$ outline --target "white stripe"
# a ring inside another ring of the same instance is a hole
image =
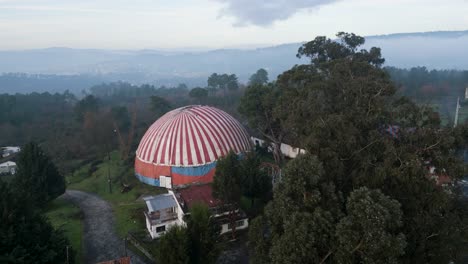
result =
[[[194,118],[193,126],[193,130],[195,135],[195,139],[198,147],[197,146],[196,151],[200,153],[201,160],[201,164],[205,164],[205,157],[203,148],[202,144],[203,144],[200,138],[200,136],[198,132],[198,128],[196,120]]]
[[[183,165],[187,165],[189,164],[188,159],[188,155],[187,151],[188,151],[187,147],[188,147],[186,143],[187,137],[186,132],[185,134],[187,123],[187,119],[186,115],[184,115],[182,123],[182,152],[183,150],[182,163]]]
[[[199,164],[198,158],[196,154],[195,144],[194,139],[195,141],[194,137],[191,132],[192,132],[194,128],[193,129],[192,117],[190,116],[188,116],[188,132],[189,138],[190,148],[192,159],[192,164]]]
[[[208,152],[209,159],[208,161],[204,161],[204,163],[209,162],[215,161],[216,160],[212,149],[209,143],[212,139],[211,138],[207,138],[206,132],[203,130],[207,130],[206,128],[202,129],[203,124],[198,116],[196,117],[197,121],[196,123],[198,130],[199,131],[203,138],[203,142],[205,147]],[[205,159],[205,155],[203,155],[203,159]],[[204,149],[199,150],[202,152],[203,150]]]
[[[201,118],[198,119],[201,125],[202,123],[203,125],[206,129],[208,134],[208,137],[212,140],[210,140],[213,144],[215,146],[213,146],[217,156],[220,157],[221,157],[223,152],[219,142],[222,142],[220,138],[214,133],[216,130],[208,121],[204,120]],[[204,116],[202,116],[206,119],[209,119]],[[217,158],[215,157],[214,157],[215,159]]]
[[[169,146],[168,145],[170,141],[168,140],[168,136],[174,124],[173,119],[172,119],[168,121],[167,122],[168,125],[159,133],[158,132],[158,136],[155,140],[155,143],[161,146],[158,149],[155,161],[158,164],[164,164],[168,161],[167,156],[167,154],[164,154],[166,156],[163,156],[163,151],[164,153]],[[154,153],[151,155],[153,158],[156,153]],[[164,143],[166,143],[166,146],[164,146]],[[162,159],[162,162],[159,161]]]
[[[231,142],[230,138],[228,137],[228,133],[224,130],[226,129],[222,127],[219,122],[219,119],[213,116],[210,112],[204,111],[203,110],[205,109],[199,109],[201,114],[203,114],[208,119],[212,126],[221,136],[224,142],[223,141],[223,146],[225,150],[226,155],[227,154],[231,148],[232,143]]]
[[[185,114],[182,113],[178,121],[178,128],[176,140],[175,149],[175,164],[179,165],[181,164],[180,160],[181,148],[180,141],[182,136],[181,134],[183,122],[183,117],[184,119]]]
[[[210,111],[215,119],[216,120],[220,120],[218,123],[221,129],[222,128],[226,131],[227,139],[228,137],[230,143],[229,145],[229,149],[234,151],[236,153],[238,148],[236,148],[237,143],[235,141],[235,136],[232,132],[230,127],[227,123],[227,121],[223,116],[222,114],[217,112],[218,111],[212,111],[214,110],[210,108],[206,110]]]
[[[155,153],[159,144],[161,141],[162,135],[168,126],[171,124],[170,119],[166,118],[160,122],[157,122],[157,127],[155,127],[148,142],[149,145],[146,153],[147,157],[146,160],[153,163],[155,162],[154,156],[155,158]],[[169,116],[169,114],[166,115]]]
[[[212,162],[226,154],[229,150],[233,150],[237,153],[250,149],[250,139],[244,127],[234,118],[225,112],[213,107],[201,106],[194,106],[190,107],[184,107],[168,112],[151,125],[142,138],[136,152],[137,158],[143,161],[167,165],[195,166]],[[189,150],[193,161],[189,163]],[[197,153],[199,153],[201,160],[198,159]],[[204,157],[207,153],[209,160]]]

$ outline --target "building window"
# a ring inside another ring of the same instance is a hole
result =
[[[166,230],[166,226],[164,225],[165,226],[160,226],[156,227],[156,232],[159,233],[164,232]]]
[[[240,227],[244,225],[244,220],[238,220],[240,221],[236,221],[236,227]],[[228,223],[228,230],[232,229],[231,225],[232,224]]]

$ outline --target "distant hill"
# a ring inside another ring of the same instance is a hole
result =
[[[451,69],[468,70],[468,30],[464,31],[446,31],[415,33],[405,33],[366,37],[366,47],[372,46],[381,47],[383,55],[386,59],[386,66],[393,66],[401,68],[409,68],[417,66],[424,66],[431,69]]]
[[[303,63],[294,56],[301,43],[294,43],[282,45],[248,50],[226,49],[201,52],[168,52],[156,50],[142,50],[138,51],[85,49],[57,48],[17,51],[0,51],[0,73],[19,72],[33,74],[78,75],[95,76],[98,81],[114,81],[119,80],[128,81],[136,84],[143,83],[174,85],[181,82],[186,82],[189,86],[204,85],[209,74],[216,72],[237,74],[241,81],[246,81],[250,75],[259,68],[264,68],[268,70],[272,78],[296,64]],[[417,66],[440,69],[468,69],[468,30],[466,31],[452,31],[393,34],[367,37],[366,47],[374,46],[381,47],[387,66],[406,68]],[[0,92],[9,89],[0,83]]]

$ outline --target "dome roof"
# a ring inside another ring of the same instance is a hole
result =
[[[236,153],[250,150],[251,146],[249,137],[246,131],[238,121],[225,112],[216,108],[207,106],[192,105],[179,108],[171,111],[167,113],[155,122],[146,132],[141,140],[136,153],[137,158],[145,162],[159,165],[180,166],[197,166],[211,163],[226,155],[231,149]]]

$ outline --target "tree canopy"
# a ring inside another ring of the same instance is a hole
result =
[[[208,90],[204,88],[199,87],[195,87],[197,88],[193,88],[189,93],[189,96],[192,98],[196,99],[199,102],[197,103],[201,103],[204,98],[208,97]]]
[[[94,113],[98,111],[99,105],[99,100],[95,97],[92,95],[87,95],[87,96],[78,102],[75,107],[75,113],[77,120],[82,121],[87,113]]]
[[[219,239],[219,226],[215,223],[207,206],[203,204],[195,204],[190,208],[190,212],[186,217],[187,226],[173,226],[161,237],[158,246],[158,254],[157,258],[160,263],[164,263],[183,264],[187,263],[194,264],[211,264],[216,262],[219,254],[218,237]]]
[[[233,239],[235,236],[235,222],[236,212],[242,193],[241,180],[241,170],[239,158],[232,150],[226,156],[217,161],[215,173],[212,186],[212,196],[222,201],[223,205],[229,212],[229,217],[230,223],[233,228],[232,233]]]
[[[238,77],[234,74],[220,74],[214,73],[208,78],[207,83],[209,88],[216,90],[218,90],[218,89],[223,91],[224,95],[226,95],[226,90],[228,90],[233,91],[238,89],[239,88]]]
[[[170,110],[172,109],[172,107],[170,103],[165,99],[163,97],[157,96],[151,96],[151,107],[152,111],[156,114],[157,117],[160,117]]]
[[[32,199],[39,199],[42,197],[32,197],[28,196],[0,180],[0,263],[62,263],[66,262],[67,256],[66,247],[70,244],[61,232],[54,229],[46,219],[35,206],[35,203],[41,203]],[[70,247],[69,254],[73,257],[73,251]],[[74,258],[70,257],[70,263],[73,263]],[[31,188],[27,188],[26,192],[31,190]]]
[[[23,196],[28,197],[29,201],[39,207],[43,207],[50,201],[56,198],[65,192],[65,182],[64,177],[60,174],[52,160],[45,154],[38,144],[32,142],[27,144],[22,148],[17,161],[18,168],[14,183],[15,191]]]
[[[208,207],[203,204],[194,204],[191,208],[187,223],[189,250],[188,250],[190,257],[190,263],[195,264],[210,264],[215,263],[220,252],[220,249],[218,243],[220,230],[219,226],[214,220]]]
[[[272,184],[272,180],[267,174],[267,173],[260,168],[261,163],[260,158],[256,156],[254,152],[246,153],[246,156],[242,159],[240,164],[241,168],[241,186],[242,194],[251,199],[251,203],[253,207],[255,198],[265,199],[272,189],[271,182]]]
[[[173,264],[186,264],[191,263],[189,257],[187,253],[189,249],[187,241],[187,228],[177,225],[170,228],[165,233],[160,239],[158,244],[157,251],[157,256],[158,262],[162,263]]]
[[[282,160],[282,155],[280,150],[280,146],[288,133],[288,128],[282,124],[284,119],[281,115],[283,110],[278,106],[282,91],[274,84],[263,85],[257,84],[248,86],[246,90],[242,98],[241,98],[238,111],[247,118],[250,127],[255,129],[264,137],[274,144],[273,154],[276,162],[281,164]]]
[[[241,174],[240,162],[238,157],[233,151],[229,151],[228,155],[217,161],[216,169],[214,178],[213,183],[213,196],[227,204],[236,203],[240,200],[241,192]]]
[[[268,73],[265,69],[261,68],[249,78],[249,84],[252,85],[257,85],[255,84],[263,85],[267,83],[268,83]]]
[[[310,57],[310,64],[298,65],[280,75],[275,85],[279,97],[268,108],[269,118],[277,122],[260,122],[265,115],[258,115],[254,109],[262,114],[262,109],[255,105],[253,93],[264,91],[264,87],[250,86],[246,92],[240,110],[258,130],[262,124],[278,124],[279,131],[286,131],[284,140],[305,149],[308,154],[289,163],[282,177],[283,181],[275,188],[273,200],[267,205],[264,216],[252,226],[253,257],[259,263],[367,263],[441,263],[456,259],[466,225],[462,218],[467,217],[457,202],[459,198],[455,189],[439,186],[429,175],[428,166],[435,166],[437,175],[448,175],[454,182],[463,175],[463,167],[456,153],[460,146],[454,131],[440,126],[440,120],[431,108],[418,106],[409,100],[398,96],[394,85],[381,66],[384,61],[379,48],[359,49],[365,40],[353,34],[339,33],[336,41],[321,36],[299,48],[298,56]]]

